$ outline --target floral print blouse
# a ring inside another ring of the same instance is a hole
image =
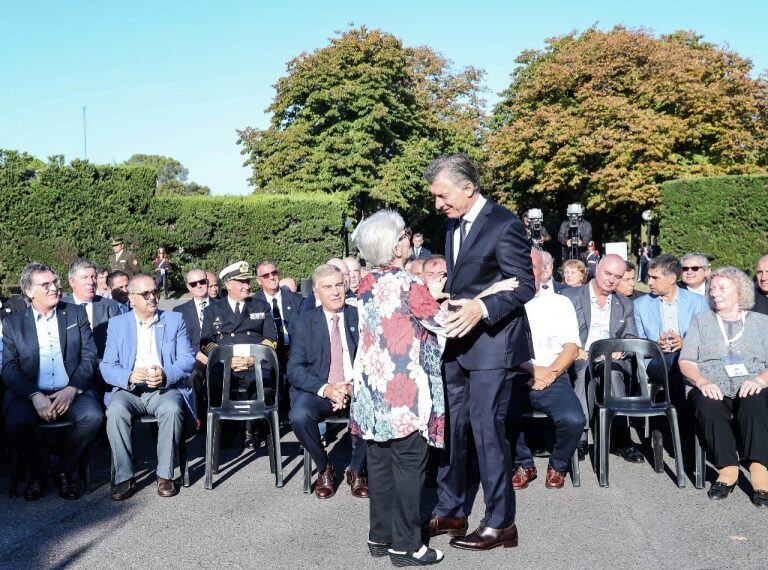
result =
[[[358,291],[359,343],[354,365],[354,389],[350,409],[350,428],[353,433],[365,439],[383,442],[403,438],[417,431],[434,447],[444,447],[445,402],[441,368],[442,346],[438,341],[438,335],[445,336],[441,324],[448,314],[432,297],[427,287],[405,270],[393,267],[381,267],[373,270],[361,281]]]

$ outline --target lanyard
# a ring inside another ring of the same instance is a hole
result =
[[[742,326],[742,330],[732,338],[728,338],[723,321],[720,315],[716,315],[716,316],[721,333],[728,349],[730,351],[733,344],[742,337],[745,331],[745,318],[746,312],[741,310],[740,315]]]

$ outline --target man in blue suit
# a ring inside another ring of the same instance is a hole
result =
[[[117,501],[129,498],[136,491],[132,461],[131,437],[132,421],[136,415],[153,414],[158,421],[157,458],[157,493],[163,497],[173,496],[178,492],[173,482],[174,452],[183,433],[185,406],[195,413],[194,393],[186,383],[194,367],[195,353],[190,343],[182,316],[177,313],[157,310],[159,299],[154,279],[148,275],[138,274],[130,279],[128,288],[133,311],[109,320],[106,350],[100,366],[104,380],[114,387],[107,406],[107,433],[112,451],[115,473],[115,485],[111,497]]]
[[[353,364],[358,342],[357,309],[345,304],[345,286],[342,273],[337,267],[327,264],[319,267],[312,273],[313,290],[322,305],[302,315],[292,328],[293,342],[288,361],[287,375],[291,388],[292,405],[289,416],[294,432],[301,443],[309,452],[318,469],[318,478],[314,493],[320,498],[330,498],[335,492],[333,466],[322,444],[318,423],[331,415],[347,408],[353,376]],[[352,435],[352,459],[346,475],[353,497],[368,498],[367,482],[364,473],[367,446],[364,440]]]
[[[475,166],[465,154],[438,157],[428,168],[426,174],[436,207],[450,218],[446,237],[447,289],[453,299],[463,299],[461,309],[453,314],[446,325],[450,336],[444,354],[450,463],[438,469],[438,502],[429,525],[429,535],[452,533],[451,546],[469,550],[486,550],[500,546],[517,546],[514,495],[510,482],[512,477],[511,450],[506,435],[506,419],[511,393],[513,370],[531,358],[528,326],[524,305],[535,293],[529,242],[522,222],[510,211],[488,200],[479,193],[479,174]],[[465,537],[467,522],[465,510],[468,437],[470,430],[474,437],[486,509],[485,516],[476,530]],[[502,291],[475,300],[477,295],[492,284],[511,277],[516,277],[519,283],[515,291]]]
[[[21,275],[21,288],[31,304],[24,310],[10,314],[3,321],[3,361],[2,376],[8,389],[4,397],[3,409],[8,440],[14,446],[31,475],[25,494],[27,500],[38,500],[44,493],[45,469],[39,457],[34,427],[40,423],[61,420],[73,422],[60,460],[58,481],[61,498],[77,499],[76,476],[78,461],[88,445],[94,440],[103,421],[103,413],[91,389],[97,358],[97,353],[85,309],[59,301],[60,280],[51,267],[34,261],[24,268]]]

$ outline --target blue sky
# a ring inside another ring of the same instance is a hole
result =
[[[0,148],[20,149],[43,158],[53,154],[64,154],[68,160],[83,156],[82,107],[87,106],[87,158],[98,163],[122,162],[134,153],[169,155],[179,160],[190,170],[190,179],[210,186],[216,194],[250,193],[235,130],[247,126],[266,127],[269,118],[264,113],[274,94],[271,85],[284,74],[286,62],[297,55],[326,45],[328,38],[351,22],[388,30],[409,45],[427,45],[454,61],[457,66],[473,65],[485,69],[489,104],[508,84],[515,57],[524,49],[542,48],[546,38],[597,25],[603,29],[618,24],[666,33],[678,29],[691,29],[754,60],[756,73],[768,69],[767,0],[742,0],[737,2],[691,1],[562,1],[552,2],[419,0],[378,2],[329,0],[310,2],[135,0],[131,2],[39,1],[4,2],[0,10]]]

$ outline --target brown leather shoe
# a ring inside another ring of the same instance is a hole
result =
[[[513,490],[521,490],[527,488],[530,482],[537,478],[537,471],[535,466],[531,468],[526,468],[522,466],[517,466],[512,477]]]
[[[428,532],[430,537],[446,534],[453,537],[461,537],[465,535],[468,529],[467,517],[463,516],[454,518],[448,517],[443,517],[432,513],[428,526]]]
[[[114,501],[120,501],[125,500],[129,498],[134,494],[136,490],[136,486],[135,479],[131,478],[116,485],[112,490],[111,494]]]
[[[359,475],[350,468],[345,471],[346,480],[350,487],[352,496],[359,498],[367,498],[369,497],[366,477],[363,475]]]
[[[326,499],[331,497],[335,494],[336,490],[334,486],[334,473],[332,464],[329,462],[324,470],[318,474],[317,480],[315,486],[315,493],[318,498],[322,499]]]
[[[552,489],[561,489],[564,485],[566,474],[565,472],[558,471],[554,469],[551,465],[548,465],[547,470],[545,482],[545,487]]]
[[[74,477],[69,476],[65,473],[61,473],[58,478],[59,494],[61,498],[69,500],[75,500],[78,498],[78,494],[76,480]]]
[[[518,544],[518,534],[515,522],[503,529],[495,529],[481,525],[472,533],[464,537],[459,537],[451,539],[449,545],[455,548],[467,550],[482,551],[489,550],[501,546],[507,548],[516,547]]]
[[[34,478],[29,481],[26,487],[24,495],[25,500],[30,501],[34,501],[40,499],[44,494],[44,484],[42,478]]]
[[[157,480],[157,492],[159,496],[164,497],[170,497],[175,496],[178,492],[173,481],[169,479],[158,477]]]

